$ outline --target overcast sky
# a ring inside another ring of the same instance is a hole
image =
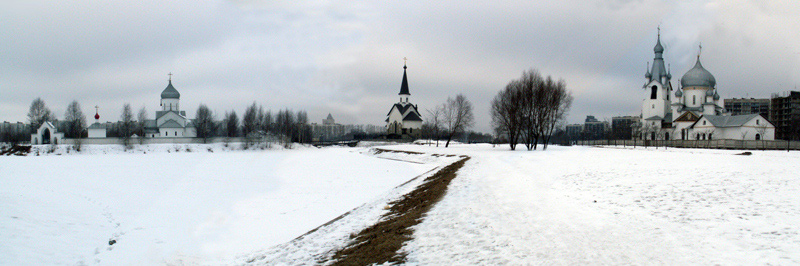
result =
[[[490,132],[489,103],[496,93],[525,70],[534,67],[544,74],[565,80],[575,99],[568,119],[570,123],[582,122],[586,115],[596,115],[600,120],[619,115],[638,115],[645,93],[642,89],[647,62],[651,62],[659,24],[666,63],[672,66],[673,84],[693,65],[702,42],[701,62],[715,77],[722,98],[769,97],[771,93],[793,90],[800,82],[800,1],[660,1],[656,0],[494,1],[443,1],[430,4],[425,1],[302,1],[217,0],[141,1],[60,1],[10,0],[0,6],[0,121],[25,121],[31,101],[40,96],[60,119],[70,101],[77,99],[87,117],[94,115],[94,105],[100,106],[101,121],[118,121],[123,103],[130,103],[135,111],[144,106],[152,120],[171,71],[175,88],[181,93],[181,106],[192,119],[199,103],[207,104],[221,118],[224,112],[234,110],[241,116],[245,107],[254,101],[268,109],[307,110],[312,121],[319,123],[330,112],[338,123],[383,125],[390,106],[397,101],[402,75],[403,57],[407,57],[411,101],[423,111],[461,92],[474,104],[477,131]]]

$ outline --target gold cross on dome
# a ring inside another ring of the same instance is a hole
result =
[[[404,66],[406,64],[407,60],[407,58],[405,57],[403,58],[404,62]]]
[[[173,75],[170,71],[168,75],[169,76],[169,80],[171,83],[171,76]]]

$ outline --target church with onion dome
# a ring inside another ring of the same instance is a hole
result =
[[[775,128],[768,120],[758,114],[730,116],[722,106],[720,97],[715,78],[701,63],[699,52],[694,66],[685,73],[679,80],[680,87],[673,88],[671,70],[665,66],[664,55],[665,50],[661,43],[659,32],[654,50],[655,56],[651,66],[648,65],[645,75],[646,80],[642,88],[646,91],[648,97],[643,100],[640,127],[641,138],[649,140],[704,140],[723,139],[746,140],[774,140]]]
[[[186,117],[186,112],[180,109],[180,94],[171,83],[171,72],[167,87],[160,93],[160,104],[161,110],[156,112],[155,119],[149,119],[144,121],[144,136],[134,136],[134,137],[157,138],[192,138],[196,137],[196,130],[192,120]],[[95,122],[87,128],[89,139],[99,139],[106,138],[107,130],[107,126],[99,123],[100,114],[96,109]]]

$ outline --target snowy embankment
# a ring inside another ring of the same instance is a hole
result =
[[[404,247],[409,263],[423,265],[532,264],[800,264],[800,164],[800,154],[775,151],[754,151],[752,156],[733,155],[742,151],[685,149],[656,150],[551,146],[547,151],[510,151],[504,146],[455,145],[446,151],[470,155],[471,159],[452,182],[444,199],[431,210],[423,222],[415,228],[414,239]],[[441,149],[409,145],[397,148],[430,153],[441,152]]]
[[[5,156],[0,158],[0,264],[20,265],[129,264],[220,264],[239,261],[236,257],[289,241],[365,203],[376,208],[359,208],[369,215],[359,217],[352,227],[370,223],[381,214],[381,207],[391,198],[402,194],[410,185],[396,187],[439,166],[443,162],[435,159],[394,158],[387,160],[374,155],[366,148],[299,148],[290,150],[258,150],[252,151],[230,150],[220,144],[192,145],[146,145],[127,152],[116,146],[86,146],[81,154],[67,153],[64,145],[52,153],[40,149],[41,156]]]

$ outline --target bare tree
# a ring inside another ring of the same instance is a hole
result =
[[[448,147],[450,142],[455,134],[458,133],[464,132],[474,124],[474,118],[472,110],[472,105],[463,94],[457,94],[455,98],[449,98],[448,97],[444,114],[444,124],[446,125],[447,133],[447,141],[445,147]]]
[[[295,122],[294,113],[288,109],[279,110],[276,116],[275,120],[276,134],[280,136],[284,145],[288,147],[292,140],[295,135]]]
[[[522,115],[523,109],[521,105],[522,91],[522,85],[519,81],[515,80],[508,83],[505,88],[496,95],[492,102],[491,109],[492,124],[495,131],[498,136],[503,135],[507,136],[511,150],[515,150],[517,143],[518,145],[519,135],[522,129]]]
[[[27,115],[32,131],[38,130],[39,127],[45,122],[55,120],[55,116],[51,112],[49,108],[47,108],[45,102],[38,96],[32,103],[30,107]]]
[[[238,117],[235,111],[230,111],[232,112],[226,113],[224,121],[225,127],[225,133],[228,138],[236,137],[238,133],[239,125]]]
[[[767,131],[767,123],[762,123],[762,124],[755,127],[756,131],[759,135],[761,142],[762,146],[762,150],[765,149],[766,149],[766,145],[765,134]]]
[[[197,137],[202,138],[204,143],[207,143],[208,139],[213,136],[213,134],[216,130],[216,126],[214,120],[214,115],[212,111],[204,104],[200,104],[197,110],[194,121]]]
[[[80,151],[82,146],[82,141],[81,136],[83,132],[86,128],[86,117],[82,112],[79,103],[74,99],[68,106],[65,115],[65,120],[66,126],[65,137],[72,138],[74,142],[74,146],[77,151]]]
[[[548,76],[546,84],[547,92],[544,103],[546,107],[543,124],[544,124],[544,130],[542,133],[544,145],[543,149],[546,149],[555,128],[560,124],[564,122],[571,106],[573,98],[570,92],[566,88],[566,84],[562,79],[554,83]]]
[[[130,104],[125,103],[123,107],[122,113],[120,117],[119,134],[123,142],[124,147],[127,149],[131,147],[131,142],[130,144],[131,137],[134,132],[134,127],[133,116]]]
[[[274,124],[273,117],[271,111],[272,110],[267,110],[263,112],[263,115],[261,121],[261,126],[264,133],[268,135],[273,131]]]
[[[258,123],[257,118],[258,114],[258,110],[257,106],[255,102],[246,109],[242,119],[242,134],[246,137],[253,132],[257,130]]]
[[[147,112],[145,106],[142,106],[137,115],[136,132],[136,133],[139,137],[139,144],[143,144],[146,136],[145,127],[146,129],[146,122],[148,118]]]
[[[440,132],[442,129],[444,118],[444,110],[446,109],[445,105],[438,105],[431,109],[427,109],[428,116],[426,119],[426,124],[428,124],[433,137],[436,139],[436,147],[439,147],[439,142]]]
[[[306,110],[301,110],[297,112],[296,119],[297,134],[298,134],[297,138],[299,143],[306,143],[311,141],[312,135],[311,127],[308,123],[308,116]]]

